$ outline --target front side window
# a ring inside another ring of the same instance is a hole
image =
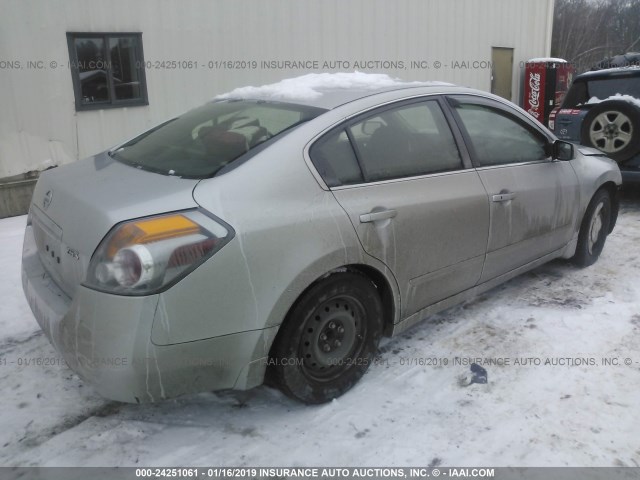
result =
[[[281,135],[299,125],[326,111],[318,108],[277,102],[235,100],[212,102],[188,112],[153,129],[128,142],[110,153],[113,158],[134,166],[159,173],[190,178],[206,178],[214,175],[223,168],[270,139]]]
[[[586,80],[588,79],[577,80],[572,84],[562,105],[562,108],[575,108],[587,103],[594,97],[600,100],[604,100],[616,95],[628,95],[636,98],[640,98],[640,76],[635,75],[631,76],[605,78]]]
[[[76,102],[76,110],[83,110],[141,105],[147,105],[147,96],[141,34],[121,34],[115,33],[101,34],[67,33],[72,76]]]
[[[490,166],[543,160],[547,158],[546,150],[547,140],[542,134],[534,132],[507,113],[499,109],[472,103],[455,102],[455,108],[469,137],[476,159],[480,166]]]

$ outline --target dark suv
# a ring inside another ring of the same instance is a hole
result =
[[[619,163],[625,183],[640,183],[640,67],[624,67],[589,72],[576,76],[560,108],[552,112],[549,118],[549,127],[559,139],[597,148]]]

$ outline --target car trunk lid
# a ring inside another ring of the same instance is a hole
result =
[[[76,288],[85,278],[91,256],[102,239],[114,225],[125,220],[172,211],[197,207],[192,192],[199,180],[189,180],[150,172],[126,165],[112,159],[105,153],[73,164],[43,172],[35,188],[30,209],[33,231],[41,262],[58,286],[72,298]]]

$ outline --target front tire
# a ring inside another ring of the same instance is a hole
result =
[[[579,266],[584,267],[589,266],[596,262],[602,252],[609,230],[611,219],[611,198],[609,194],[606,190],[599,190],[593,197],[588,206],[580,228],[576,253],[572,260]]]
[[[327,402],[345,393],[363,376],[376,354],[382,331],[382,304],[376,288],[368,278],[354,273],[342,273],[332,275],[313,286],[300,298],[287,317],[279,332],[272,349],[270,363],[270,377],[284,393],[305,403],[316,404]]]

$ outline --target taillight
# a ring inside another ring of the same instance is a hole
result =
[[[220,249],[232,236],[230,227],[198,210],[163,215],[124,222],[113,228],[101,243],[92,257],[85,285],[92,288],[119,294],[148,294],[156,292],[173,284],[193,270]]]
[[[558,110],[557,108],[553,110],[550,113],[548,121],[548,128],[552,131],[556,130],[555,129],[555,121]]]

